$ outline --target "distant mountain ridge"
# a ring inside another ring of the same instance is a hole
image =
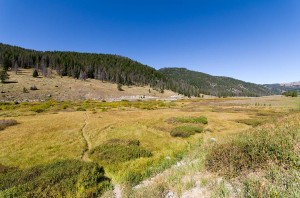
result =
[[[252,83],[246,82],[232,78],[219,76],[214,76],[200,72],[192,71],[185,68],[164,68],[159,70],[163,74],[169,78],[176,79],[187,83],[200,89],[200,92],[205,94],[219,96],[260,96],[269,95],[273,93],[267,88],[263,86]]]
[[[297,86],[300,86],[300,81],[296,82],[284,83],[279,84],[282,86],[291,87]]]
[[[158,70],[146,65],[122,56],[107,54],[84,53],[74,52],[48,51],[40,51],[32,50],[0,43],[0,64],[6,68],[10,68],[16,71],[20,68],[32,68],[37,70],[44,76],[48,76],[54,70],[62,77],[67,76],[79,79],[84,79],[88,78],[120,84],[127,85],[134,85],[141,86],[148,85],[153,88],[162,92],[166,89],[188,96],[199,96],[205,94],[219,96],[260,96],[272,94],[272,90],[263,86],[238,80],[232,78],[224,77],[212,76],[204,73],[192,71],[182,68],[166,68]]]
[[[281,94],[288,91],[298,91],[300,94],[300,81],[298,82],[284,83],[278,84],[280,83],[274,84],[264,84],[264,86],[268,88],[268,89],[276,94]]]

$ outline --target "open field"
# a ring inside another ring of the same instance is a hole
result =
[[[45,102],[1,103],[0,120],[7,119],[17,120],[17,124],[6,128],[0,132],[0,164],[4,167],[26,170],[38,166],[50,164],[63,160],[75,160],[87,163],[95,162],[104,167],[105,175],[112,180],[113,185],[119,184],[123,185],[123,197],[130,196],[141,197],[143,193],[154,196],[158,193],[165,193],[169,191],[183,197],[190,190],[201,184],[211,186],[206,188],[204,195],[212,195],[224,190],[227,183],[216,174],[205,169],[205,157],[216,141],[219,144],[225,143],[232,138],[253,128],[286,116],[297,113],[300,107],[300,98],[290,98],[278,96],[271,97],[247,98],[203,99],[170,101],[100,102],[95,101],[61,102],[50,100]],[[182,130],[198,127],[203,129],[186,138],[172,137],[169,133],[177,127]],[[155,175],[163,171],[163,183],[149,182],[145,188],[130,188],[148,178],[154,177],[152,181],[156,181]],[[208,121],[207,125],[201,121],[200,116],[206,117]],[[113,196],[111,191],[107,191],[104,196]],[[130,153],[126,156],[119,152]],[[162,192],[157,192],[159,188],[163,188]],[[212,185],[215,181],[219,185]],[[119,157],[115,160],[114,155]]]

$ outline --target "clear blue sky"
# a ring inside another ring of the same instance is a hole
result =
[[[60,50],[116,54],[123,55],[158,69],[164,67],[182,67],[215,75],[228,76],[255,83],[266,83],[300,81],[300,0],[200,0],[196,1],[188,0],[141,0],[137,1],[115,0],[64,0],[0,0],[0,42],[38,50]]]

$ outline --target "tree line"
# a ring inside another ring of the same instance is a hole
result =
[[[287,96],[294,97],[298,97],[298,91],[296,90],[292,91],[287,91],[282,94],[283,95],[289,97]]]
[[[193,71],[183,68],[164,68],[159,70],[163,74],[171,79],[175,79],[175,80],[184,82],[189,85],[193,87],[191,90],[195,90],[197,93],[199,92],[203,94],[216,96],[221,97],[246,96],[254,97],[272,94],[272,91],[265,87],[264,86],[246,82],[239,80],[227,77],[214,76],[210,75],[200,72]]]

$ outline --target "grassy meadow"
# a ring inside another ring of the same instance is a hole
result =
[[[274,197],[282,195],[292,197],[300,194],[292,184],[292,180],[299,183],[299,135],[299,119],[300,99],[277,96],[270,97],[248,98],[190,99],[171,101],[128,101],[110,102],[89,100],[81,101],[64,101],[48,100],[44,102],[0,102],[0,120],[14,120],[15,124],[5,126],[0,132],[0,197],[22,196],[37,197],[44,190],[42,197],[96,197],[101,195],[105,197],[113,197],[113,189],[116,184],[122,185],[122,197],[163,197],[170,191],[182,197],[203,193],[203,197],[230,197],[236,195],[244,197]],[[281,178],[292,187],[285,191]],[[289,171],[284,174],[280,172],[281,168]],[[74,167],[74,171],[67,168],[69,166]],[[89,179],[90,173],[96,176]],[[262,194],[255,194],[258,189]],[[49,185],[55,187],[48,190]],[[65,174],[60,171],[66,169]],[[272,168],[268,170],[270,163]],[[86,153],[88,159],[84,158]]]

